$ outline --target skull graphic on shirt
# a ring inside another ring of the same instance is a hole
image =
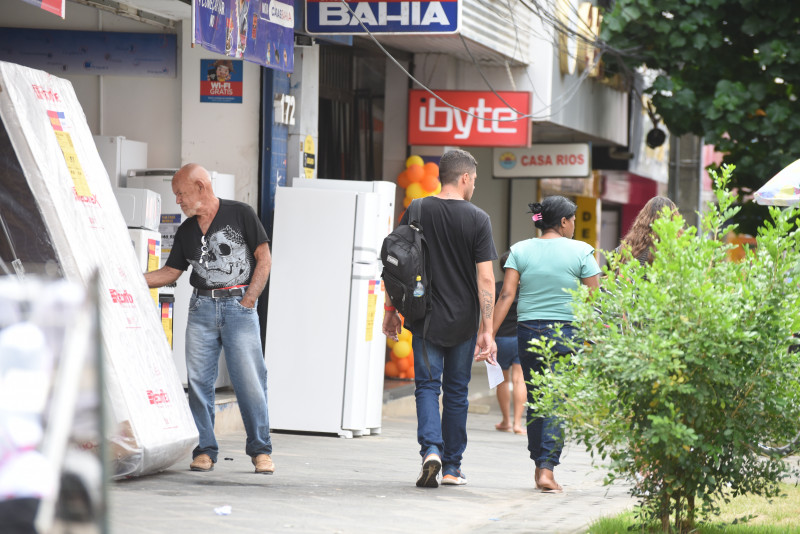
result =
[[[207,237],[208,252],[204,254],[197,260],[189,260],[196,274],[207,281],[208,287],[226,287],[246,284],[250,281],[251,267],[249,259],[250,254],[243,236],[229,225],[224,228],[215,232]]]

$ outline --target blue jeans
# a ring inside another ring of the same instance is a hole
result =
[[[214,433],[215,405],[215,387],[221,348],[225,350],[226,362],[246,432],[246,453],[251,456],[272,453],[267,405],[267,371],[261,347],[259,322],[256,309],[243,307],[240,303],[242,297],[215,298],[203,296],[192,296],[190,300],[186,336],[186,362],[188,374],[189,405],[199,433],[199,443],[193,452],[193,457],[204,454],[210,455],[212,461],[217,462],[218,446]]]
[[[423,457],[430,447],[435,446],[440,452],[443,465],[460,468],[463,453],[466,448],[467,440],[466,425],[468,406],[468,384],[470,380],[476,337],[452,347],[445,347],[426,342],[428,356],[430,364],[430,374],[424,360],[421,337],[413,336],[412,347],[414,352],[415,394],[418,425],[418,441],[421,447],[420,453]],[[440,390],[442,394],[442,413],[440,419],[439,404]]]
[[[527,383],[530,378],[532,372],[539,373],[543,370],[542,355],[530,351],[529,341],[542,338],[557,340],[554,351],[560,354],[567,354],[571,351],[559,340],[575,338],[575,327],[568,322],[548,320],[531,320],[518,322],[518,347],[521,364],[526,382],[528,397],[528,402],[533,402],[536,394],[536,388]],[[528,448],[530,455],[538,468],[552,469],[559,464],[564,440],[563,431],[560,420],[553,418],[534,417],[532,409],[528,407],[527,414],[528,424],[527,428]],[[556,339],[553,323],[561,323],[561,337]]]

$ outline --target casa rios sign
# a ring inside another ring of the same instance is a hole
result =
[[[504,149],[493,149],[493,174],[495,178],[585,178],[591,174],[590,145],[586,143],[574,143],[572,144],[539,144],[526,148]]]
[[[309,34],[363,34],[367,32],[377,34],[451,34],[460,31],[461,11],[461,0],[416,1],[378,0],[306,0],[306,29]]]
[[[530,92],[522,92],[435,91],[436,97],[424,90],[411,90],[409,94],[408,125],[408,145],[451,146],[522,147],[529,145],[530,133],[530,121],[528,117],[530,104]]]

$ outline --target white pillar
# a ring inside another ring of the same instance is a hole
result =
[[[291,93],[295,100],[295,125],[289,125],[287,156],[287,186],[295,176],[317,178],[317,170],[319,139],[318,121],[319,113],[319,46],[315,44],[311,46],[295,46],[294,71],[291,77]],[[309,136],[313,144],[313,169],[310,169],[311,162],[305,152],[306,142]],[[306,174],[305,170],[311,170],[310,177]]]

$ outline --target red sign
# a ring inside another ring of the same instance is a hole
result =
[[[519,147],[529,146],[530,132],[530,117],[518,118],[529,114],[530,92],[498,92],[499,97],[491,92],[467,91],[436,91],[438,98],[423,90],[411,90],[409,100],[408,145]]]

